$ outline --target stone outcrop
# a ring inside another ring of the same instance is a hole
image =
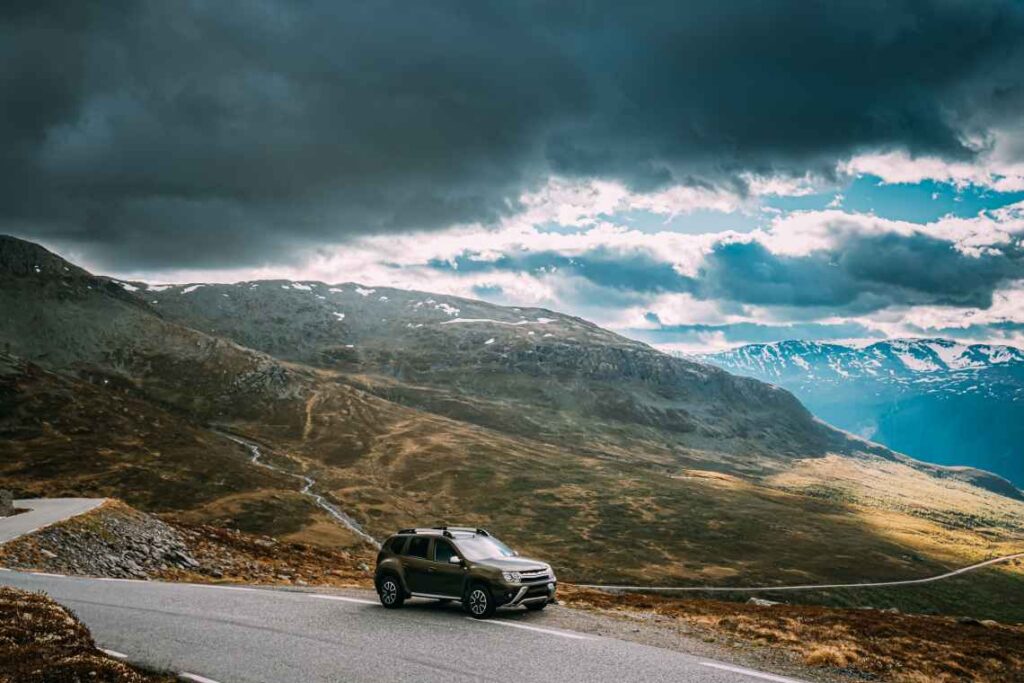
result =
[[[13,494],[9,491],[0,489],[0,517],[4,517],[13,514]]]
[[[118,501],[111,501],[93,511],[56,524],[0,546],[0,565],[13,569],[43,571],[57,574],[182,581],[242,581],[249,583],[303,585],[366,585],[372,576],[373,553],[367,549],[359,554],[280,541],[270,537],[249,535],[238,531],[206,526],[180,525],[134,509]]]
[[[108,506],[107,508],[72,520],[68,523],[54,525],[41,530],[28,539],[24,554],[9,557],[6,562],[10,567],[37,566],[56,573],[142,579],[168,569],[195,570],[199,566],[178,531],[154,517],[123,506]]]

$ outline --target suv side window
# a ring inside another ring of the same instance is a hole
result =
[[[393,553],[400,554],[407,538],[403,536],[396,536],[389,542],[388,546],[388,550]]]
[[[415,536],[410,538],[410,541],[404,554],[411,557],[416,557],[426,559],[430,538],[425,536]]]
[[[449,562],[450,558],[456,556],[456,552],[450,543],[439,539],[435,540],[434,553],[434,560],[435,562],[447,564]]]

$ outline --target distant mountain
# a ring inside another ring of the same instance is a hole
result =
[[[793,392],[817,415],[832,424],[917,458],[944,465],[965,465],[990,470],[1024,486],[1024,350],[1008,346],[960,343],[944,339],[889,340],[862,347],[802,341],[749,345],[703,358],[729,371],[776,384]]]
[[[0,236],[0,486],[35,495],[117,495],[141,507],[186,519],[333,545],[359,542],[298,492],[301,481],[251,466],[248,453],[223,433],[257,442],[267,463],[316,480],[316,489],[379,538],[402,526],[446,521],[491,526],[524,551],[550,558],[567,578],[639,582],[782,582],[903,577],[931,573],[1024,537],[1024,503],[1019,490],[984,470],[931,466],[836,430],[817,419],[788,391],[699,362],[672,357],[574,317],[541,309],[506,307],[448,296],[356,284],[276,281],[155,286],[92,275],[31,243]],[[956,535],[955,550],[934,540]]]

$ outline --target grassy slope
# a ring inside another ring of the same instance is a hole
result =
[[[666,471],[640,459],[604,458],[449,420],[429,413],[407,410],[373,421],[370,432],[353,433],[353,418],[379,400],[339,390],[320,394],[301,428],[264,423],[235,425],[237,429],[273,447],[282,461],[312,472],[372,530],[381,535],[406,524],[454,520],[493,527],[525,551],[551,558],[565,577],[589,581],[612,581],[758,584],[764,582],[850,581],[925,576],[1021,546],[1023,505],[954,480],[938,480],[909,467],[884,460],[812,459],[806,463],[852,462],[865,472],[818,471],[800,478],[767,483],[705,470]],[[357,452],[336,447],[347,440],[361,445]],[[825,484],[847,495],[823,495]],[[983,528],[971,525],[980,518],[992,522]]]
[[[18,497],[49,496],[86,496],[119,497],[145,510],[175,513],[252,532],[288,536],[313,525],[331,526],[314,505],[294,491],[295,480],[250,466],[240,455],[237,445],[181,414],[145,400],[133,386],[87,382],[46,371],[26,362],[0,355],[0,487],[13,490]],[[357,539],[340,529],[329,540],[353,545]]]

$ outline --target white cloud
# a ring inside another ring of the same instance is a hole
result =
[[[1001,192],[1011,192],[1024,190],[1024,163],[1007,158],[1003,153],[1001,145],[996,145],[990,150],[981,152],[976,162],[950,161],[935,157],[912,157],[904,150],[871,153],[857,156],[839,165],[840,172],[852,175],[868,174],[879,177],[886,184],[916,184],[926,180],[948,183],[961,187],[972,185],[989,188]]]

